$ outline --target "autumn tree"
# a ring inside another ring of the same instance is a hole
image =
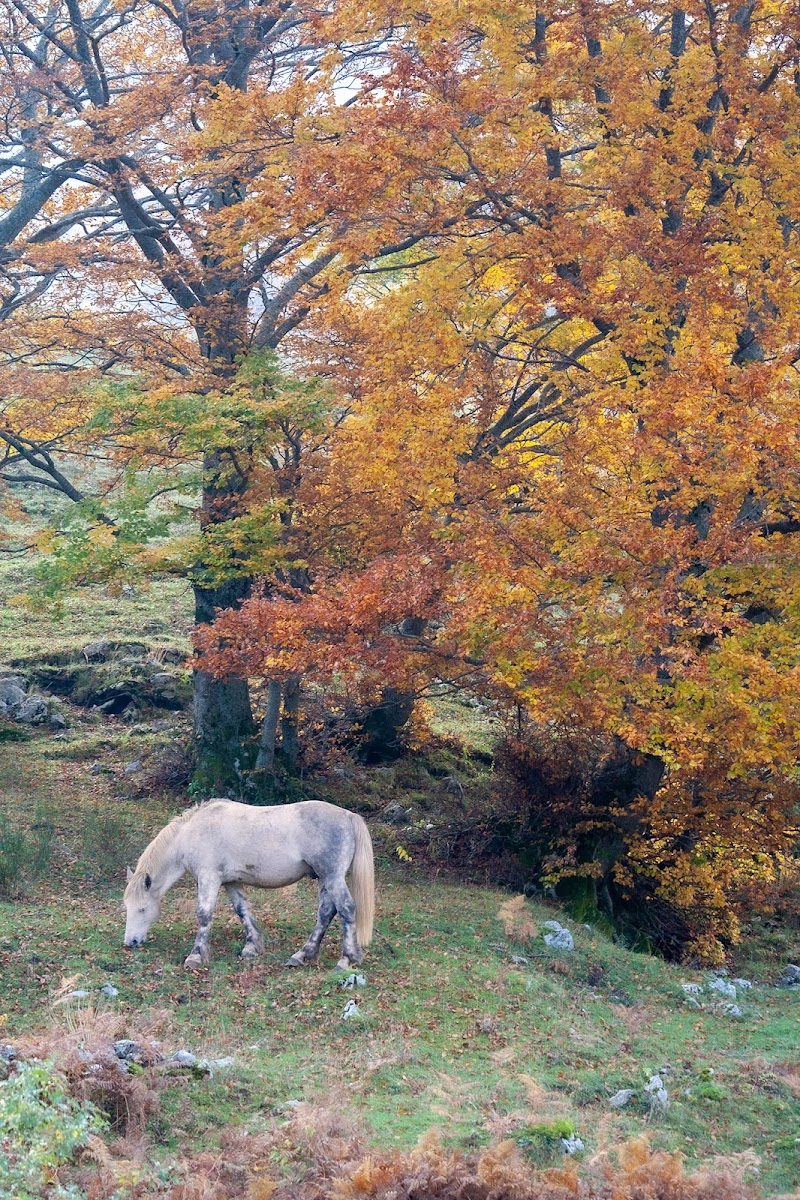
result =
[[[448,228],[461,197],[449,197],[436,184],[441,135],[401,94],[390,109],[379,83],[387,68],[392,16],[296,2],[226,4],[139,0],[114,4],[67,0],[51,5],[8,0],[2,4],[4,73],[0,88],[4,119],[0,153],[4,207],[0,230],[4,252],[3,479],[10,492],[34,481],[79,505],[88,546],[102,547],[120,534],[114,507],[121,475],[155,469],[171,472],[176,488],[199,463],[203,546],[184,567],[193,579],[197,622],[210,622],[217,607],[236,608],[252,586],[250,534],[260,546],[267,537],[248,516],[264,498],[264,474],[280,459],[271,491],[283,494],[283,529],[290,506],[286,493],[305,431],[295,415],[265,416],[249,381],[264,355],[283,347],[287,363],[301,364],[307,318],[351,286],[356,277]],[[194,681],[197,745],[213,773],[223,774],[251,725],[247,681],[234,673],[217,680],[200,668]],[[108,464],[100,486],[76,467],[86,458]]]
[[[424,12],[394,8],[403,36],[383,85],[388,95],[412,90],[430,122],[451,139],[440,165],[466,216],[437,255],[365,302],[352,288],[339,294],[318,323],[321,361],[336,363],[341,387],[353,399],[328,463],[328,511],[346,512],[347,523],[319,521],[319,574],[314,594],[256,597],[220,624],[226,650],[203,638],[213,660],[252,672],[308,671],[420,689],[433,678],[459,678],[523,710],[538,727],[607,737],[661,761],[663,786],[624,812],[583,811],[586,828],[604,822],[622,832],[625,853],[610,868],[620,889],[639,881],[676,908],[696,951],[713,958],[737,930],[736,894],[774,876],[793,844],[797,746],[798,318],[798,161],[800,25],[796,5],[756,1],[742,5],[579,4],[542,6],[427,5]],[[576,828],[553,838],[551,871],[601,872],[600,862],[575,863]]]

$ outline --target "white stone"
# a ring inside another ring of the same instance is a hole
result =
[[[652,1075],[644,1087],[644,1091],[648,1094],[652,1108],[664,1111],[668,1109],[670,1104],[668,1095],[660,1075]]]
[[[709,990],[713,990],[726,997],[735,1000],[737,995],[736,987],[725,979],[717,976],[708,983]]]

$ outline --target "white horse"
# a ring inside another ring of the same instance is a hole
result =
[[[124,943],[127,948],[139,947],[159,914],[161,897],[188,871],[197,879],[197,937],[184,965],[190,969],[209,961],[209,932],[219,889],[223,885],[247,935],[241,957],[252,958],[264,950],[264,939],[255,921],[242,886],[281,888],[307,876],[319,879],[319,905],[316,925],[304,946],[290,957],[286,966],[299,966],[317,959],[324,934],[337,912],[343,925],[343,951],[338,966],[344,968],[361,963],[362,948],[371,941],[374,912],[374,872],[372,843],[366,824],[360,816],[325,802],[311,801],[271,807],[258,807],[216,798],[178,815],[156,835],[141,856],[134,871],[129,870],[124,900],[127,916]],[[350,870],[352,894],[344,880]]]

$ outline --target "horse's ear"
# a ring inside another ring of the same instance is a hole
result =
[[[146,873],[144,881],[145,889],[148,890],[151,888],[152,880],[150,875]]]
[[[134,877],[134,873],[130,866],[126,866],[126,882],[130,882]]]

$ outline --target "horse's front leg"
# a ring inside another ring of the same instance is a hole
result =
[[[190,953],[185,960],[184,967],[192,968],[201,966],[209,961],[209,938],[211,923],[220,885],[219,875],[199,875],[197,880],[198,888],[197,919],[198,929],[194,944]]]
[[[241,958],[253,958],[264,951],[264,942],[262,934],[255,922],[251,908],[243,890],[238,884],[226,884],[225,889],[231,904],[242,923],[246,938],[246,943],[241,952]]]
[[[336,907],[324,884],[320,882],[318,914],[315,926],[305,945],[288,959],[285,966],[296,967],[315,961],[318,957],[322,940],[336,912]]]

